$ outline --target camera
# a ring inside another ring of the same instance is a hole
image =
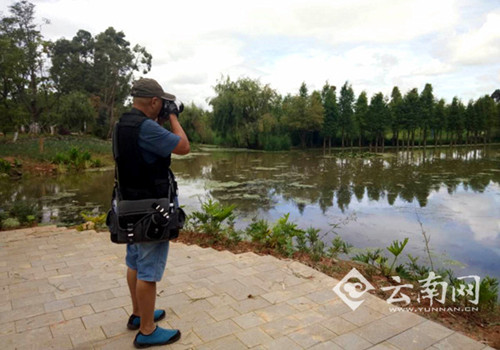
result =
[[[183,111],[184,107],[183,103],[177,99],[172,101],[170,100],[163,100],[163,105],[158,117],[161,119],[165,119],[168,120],[170,114],[175,114],[177,117]]]

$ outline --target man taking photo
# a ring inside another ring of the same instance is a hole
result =
[[[132,87],[133,107],[131,111],[123,114],[115,128],[114,143],[114,153],[121,155],[116,159],[118,187],[123,200],[139,200],[171,197],[172,184],[176,182],[170,169],[171,153],[184,155],[190,152],[190,143],[177,118],[184,107],[177,101],[174,95],[164,92],[158,82],[152,79],[143,78],[134,82]],[[169,240],[148,242],[128,243],[126,252],[127,276],[133,307],[127,326],[131,330],[139,330],[133,344],[138,348],[169,344],[180,339],[181,333],[176,329],[164,329],[154,324],[165,317],[165,310],[155,310],[156,282],[160,281],[164,273],[169,247]],[[171,132],[161,126],[167,120],[171,123]],[[178,206],[177,197],[174,203]]]

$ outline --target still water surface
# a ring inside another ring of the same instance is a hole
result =
[[[253,218],[266,219],[271,222],[286,213],[290,213],[290,219],[303,228],[312,226],[320,229],[325,241],[330,242],[333,237],[332,224],[341,224],[336,233],[359,249],[385,247],[395,240],[410,237],[405,253],[419,256],[422,263],[426,261],[422,228],[429,237],[435,265],[453,269],[458,276],[473,274],[500,278],[500,146],[486,148],[449,150],[445,149],[409,152],[395,152],[376,157],[344,156],[340,153],[325,154],[321,151],[296,151],[281,153],[217,150],[203,147],[200,152],[173,159],[172,166],[179,183],[181,205],[185,205],[188,213],[200,208],[200,201],[209,196],[225,204],[236,204],[238,216],[237,227],[245,228]],[[77,221],[82,210],[108,211],[114,171],[67,175],[51,178],[33,178],[12,182],[5,180],[0,183],[0,203],[25,199],[38,202],[43,208],[43,221],[71,223]]]

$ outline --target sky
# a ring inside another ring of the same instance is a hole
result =
[[[187,0],[175,1],[145,0],[140,2],[108,0],[34,0],[37,20],[50,19],[50,24],[42,26],[41,31],[45,39],[56,40],[62,37],[71,39],[79,29],[87,30],[95,36],[110,26],[124,33],[132,46],[138,44],[145,47],[153,55],[153,66],[147,77],[156,79],[165,89],[186,103],[193,102],[200,107],[209,108],[208,100],[215,95],[213,88],[222,77],[258,79],[263,85],[267,84],[281,94],[296,94],[302,82],[306,83],[310,91],[322,88],[326,81],[339,88],[348,80],[357,96],[365,90],[369,97],[378,92],[389,96],[394,86],[398,86],[403,94],[414,87],[421,91],[426,83],[431,83],[436,97],[450,101],[456,95],[465,102],[489,94],[500,87],[500,0],[307,0],[199,1]],[[0,0],[0,12],[6,16],[13,0]]]

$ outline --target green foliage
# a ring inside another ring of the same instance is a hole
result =
[[[0,159],[0,173],[9,173],[12,167],[10,162],[5,160],[1,158]]]
[[[190,219],[195,230],[213,237],[218,240],[229,233],[234,237],[235,234],[234,229],[234,211],[235,207],[234,205],[226,206],[222,205],[220,202],[209,199],[209,200],[201,204],[201,211],[195,211],[190,215]]]
[[[405,247],[408,242],[409,238],[406,238],[401,242],[394,240],[390,246],[386,248],[394,257],[394,259],[389,269],[389,273],[391,273],[398,257],[401,254]]]
[[[80,91],[73,91],[68,94],[63,96],[60,101],[60,107],[59,111],[60,117],[60,125],[61,127],[71,131],[87,131],[86,128],[92,125],[95,121],[96,113],[88,96]]]
[[[106,218],[107,214],[106,213],[102,214],[99,214],[95,215],[94,213],[82,212],[81,215],[83,219],[87,222],[92,222],[98,226],[104,226],[106,222]]]
[[[13,229],[17,228],[21,226],[21,224],[17,218],[8,218],[3,220],[2,219],[1,226],[3,227],[1,228],[6,230]]]
[[[278,219],[275,223],[272,228],[270,228],[268,222],[264,220],[255,221],[246,228],[246,233],[254,242],[258,242],[269,248],[274,249],[283,254],[292,255],[295,250],[294,243],[294,238],[299,242],[299,246],[305,246],[305,244],[300,242],[305,242],[305,232],[297,227],[297,224],[289,222],[289,212]],[[313,237],[314,233],[313,231],[308,231]]]
[[[101,140],[90,136],[68,136],[60,137],[46,137],[44,143],[44,153],[39,152],[39,138],[26,138],[20,139],[15,143],[9,143],[3,144],[0,148],[0,157],[11,156],[23,158],[24,157],[40,161],[46,161],[53,162],[58,153],[66,155],[70,149],[75,148],[88,151],[92,154],[104,156],[110,154],[111,150],[111,146],[110,142]]]
[[[327,255],[333,258],[337,258],[339,253],[340,254],[349,254],[353,246],[350,244],[344,241],[341,237],[337,235],[332,241],[331,243],[331,247],[329,247]]]
[[[11,217],[18,219],[21,224],[31,224],[37,221],[41,214],[39,207],[37,203],[21,200],[14,203],[9,207],[8,211]]]
[[[498,302],[499,284],[498,279],[487,276],[480,281],[479,292],[479,304],[482,309],[487,310],[494,310]]]
[[[97,167],[101,165],[101,162],[99,161],[92,160],[90,152],[85,150],[83,151],[76,147],[72,147],[70,150],[64,153],[57,153],[52,162],[56,164],[64,165],[71,169],[80,170],[88,168],[92,166]]]

